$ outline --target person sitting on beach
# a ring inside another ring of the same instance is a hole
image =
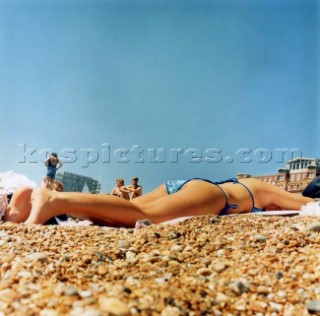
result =
[[[49,157],[46,159],[45,164],[47,167],[47,172],[45,177],[44,180],[45,183],[48,188],[51,186],[54,181],[56,175],[56,171],[62,167],[63,165],[62,161],[58,159],[58,157],[56,153],[51,153]]]
[[[51,190],[54,190],[58,192],[62,192],[64,190],[64,186],[63,183],[62,183],[58,181],[54,181],[51,187]]]
[[[132,184],[127,186],[125,186],[123,190],[129,194],[130,198],[130,200],[134,199],[141,196],[142,194],[142,186],[138,185],[138,183],[139,179],[137,177],[133,177],[132,180]]]
[[[129,200],[129,196],[128,192],[124,189],[124,179],[120,178],[119,177],[116,181],[116,187],[114,187],[111,193],[111,195],[126,199],[127,200]]]
[[[149,193],[133,200],[129,201],[110,195],[95,194],[72,192],[61,192],[51,191],[44,187],[34,189],[30,188],[21,188],[16,191],[10,203],[5,210],[4,220],[19,223],[23,222],[27,224],[44,224],[48,219],[64,213],[80,218],[89,220],[97,224],[130,227],[134,227],[137,220],[149,218],[153,223],[159,223],[180,217],[188,216],[237,214],[268,211],[269,210],[300,210],[301,206],[313,201],[313,199],[293,194],[256,179],[247,178],[242,180],[232,179],[220,182],[214,182],[204,179],[196,179],[168,181]]]

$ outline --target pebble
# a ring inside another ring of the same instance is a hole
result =
[[[104,254],[100,252],[97,252],[96,255],[97,257],[97,261],[100,262],[105,262],[106,260]]]
[[[210,218],[210,223],[213,224],[220,222],[219,221],[218,217],[215,216]]]
[[[74,288],[70,286],[66,286],[63,291],[63,294],[66,296],[72,296],[77,295],[79,294],[77,289]]]
[[[286,296],[287,296],[285,291],[283,291],[281,290],[277,292],[277,295],[281,298],[286,298]]]
[[[252,311],[259,313],[265,313],[267,307],[267,303],[261,301],[257,301],[258,300],[254,301],[251,301],[249,306]]]
[[[99,306],[101,310],[101,311],[110,313],[111,314],[117,316],[124,316],[129,315],[131,314],[129,309],[127,305],[119,299],[103,297],[103,296],[99,298]]]
[[[267,295],[271,292],[270,291],[266,286],[258,286],[257,291],[258,294]]]
[[[30,271],[26,271],[22,270],[24,271],[19,271],[17,275],[18,277],[25,278],[29,278],[33,275],[32,274]]]
[[[181,233],[178,231],[172,231],[174,232],[170,232],[168,236],[169,241],[170,240],[175,239],[177,239],[181,237]]]
[[[320,313],[320,300],[316,300],[308,302],[306,308],[307,306],[308,311],[312,314],[316,313]]]
[[[82,260],[82,264],[85,265],[90,264],[92,260],[91,256],[87,256],[87,255],[83,257]]]
[[[0,262],[3,263],[9,262],[13,261],[14,257],[13,255],[4,255],[0,257]]]
[[[282,243],[278,243],[276,246],[277,249],[281,250],[285,248],[286,246],[286,244]]]
[[[212,274],[212,271],[210,269],[206,268],[201,268],[197,270],[196,274],[203,276],[208,276]]]
[[[45,254],[40,252],[37,252],[30,254],[26,257],[32,260],[33,261],[46,262],[48,260],[48,256]]]
[[[181,314],[179,309],[176,307],[168,306],[164,308],[161,313],[161,316],[176,316]]]
[[[103,276],[107,274],[108,272],[108,268],[104,265],[99,265],[98,267],[98,271],[97,271],[99,275]]]
[[[148,256],[143,259],[143,263],[144,262],[154,263],[162,260],[163,259],[159,256],[155,256],[151,255],[152,256]]]
[[[266,236],[262,235],[255,235],[254,237],[253,235],[253,240],[257,242],[266,242],[267,238]]]
[[[78,293],[81,298],[87,298],[92,296],[93,295],[91,291],[89,290],[83,290],[85,291],[81,291]]]
[[[227,269],[228,266],[223,263],[219,262],[213,265],[213,269],[217,272],[220,273]]]
[[[130,242],[129,242],[126,240],[119,240],[118,245],[119,248],[122,249],[126,250],[130,248]]]
[[[133,247],[129,247],[128,251],[133,253],[136,254],[139,252],[137,248]]]
[[[217,293],[216,297],[216,301],[219,303],[226,303],[228,300],[228,296],[220,292],[218,293]]]
[[[180,245],[176,245],[172,246],[170,250],[173,252],[182,252],[180,251],[184,248]]]
[[[224,249],[219,249],[217,252],[217,256],[220,257],[224,256],[224,251],[225,253]]]
[[[294,224],[290,226],[290,230],[291,229],[295,231],[302,231],[304,229],[302,225],[297,223],[294,223]]]
[[[241,299],[235,302],[235,308],[238,312],[239,311],[243,312],[247,310],[247,305],[245,300],[243,299]]]
[[[281,304],[278,304],[274,302],[269,302],[270,307],[271,311],[271,312],[275,312],[280,313],[282,311],[283,307]]]
[[[234,292],[234,293],[239,295],[240,294],[246,293],[250,291],[250,282],[244,279],[238,279],[240,280],[235,280],[230,283],[228,287],[230,287],[228,288]]]
[[[259,269],[253,268],[251,270],[250,268],[247,272],[248,275],[251,276],[257,276],[259,273],[260,272]]]
[[[305,227],[304,230],[306,232],[320,232],[320,223],[316,222],[314,223],[312,223]]]

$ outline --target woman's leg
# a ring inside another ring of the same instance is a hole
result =
[[[79,193],[58,192],[50,191],[44,188],[40,188],[33,191],[32,198],[32,209],[29,217],[26,222],[28,224],[38,224],[46,222],[50,218],[65,213],[90,220],[97,223],[104,224],[109,224],[111,222],[117,225],[132,227],[138,219],[148,218],[157,223],[179,217],[185,216],[209,214],[219,214],[220,210],[225,206],[225,198],[220,189],[214,185],[198,180],[187,183],[178,193],[163,196],[149,203],[137,205],[129,201],[108,195],[98,195]],[[154,194],[157,196],[161,191],[161,187],[159,192]]]
[[[166,192],[165,184],[162,184],[154,190],[144,195],[138,197],[130,201],[134,204],[140,206],[140,205],[144,205],[151,202],[168,195],[167,190]]]
[[[96,223],[108,225],[112,224],[116,225],[132,227],[137,220],[145,218],[145,216],[139,207],[128,201],[115,196],[108,195],[92,194],[72,192],[61,192],[51,191],[43,187],[33,190],[31,197],[32,208],[29,216],[25,223],[30,224],[42,224],[52,217],[63,214],[67,214],[92,221]]]

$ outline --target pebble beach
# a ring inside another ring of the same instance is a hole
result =
[[[0,224],[0,315],[37,315],[46,316],[69,315],[73,316],[134,315],[159,315],[164,316],[187,315],[280,315],[290,316],[309,315],[320,313],[320,232],[320,218],[297,216],[292,217],[247,215],[232,217],[220,217],[206,216],[192,218],[180,223],[165,225],[153,225],[140,229],[117,229],[95,226],[74,226],[70,227],[15,224],[5,223]]]

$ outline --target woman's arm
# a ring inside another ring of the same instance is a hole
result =
[[[140,185],[139,187],[135,189],[133,188],[134,189],[130,192],[136,193],[140,195],[142,195],[142,188]]]
[[[63,165],[62,161],[60,160],[58,160],[59,166],[57,169],[60,169]]]
[[[123,186],[119,188],[120,191],[126,193],[131,193],[132,191],[129,187]]]

